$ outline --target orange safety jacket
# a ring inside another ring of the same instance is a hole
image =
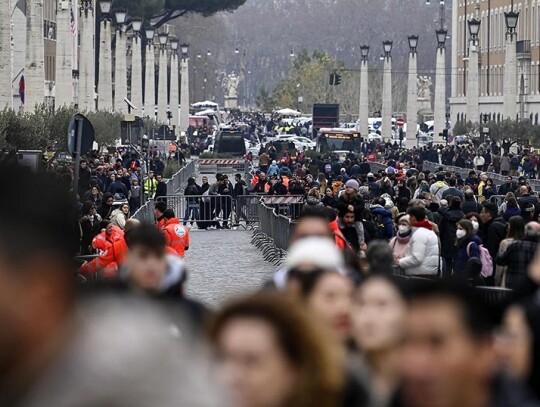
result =
[[[127,253],[128,247],[124,238],[123,238],[114,242],[109,249],[101,254],[96,258],[86,263],[79,269],[82,274],[89,274],[96,273],[101,270],[104,272],[104,277],[108,278],[116,276],[117,273],[120,266],[124,261]]]
[[[165,227],[166,221],[167,220],[163,217],[162,216],[160,220],[159,218],[156,222],[156,227],[160,230],[161,230]]]
[[[96,235],[92,241],[92,247],[100,252],[105,252],[111,247],[114,242],[118,240],[123,239],[124,233],[121,228],[113,224],[113,230],[111,234],[107,235],[104,229],[100,234]]]
[[[163,228],[167,246],[169,246],[176,251],[177,254],[181,257],[185,257],[185,252],[189,247],[190,243],[190,239],[189,232],[187,228],[181,224],[180,220],[176,218],[173,218],[168,220]]]

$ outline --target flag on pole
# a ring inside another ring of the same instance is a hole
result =
[[[75,16],[74,9],[73,5],[70,9],[70,27],[72,36],[74,36],[74,38],[77,34],[77,22]]]
[[[19,82],[19,94],[21,101],[21,102],[24,106],[25,102],[25,80],[24,75],[22,75]]]

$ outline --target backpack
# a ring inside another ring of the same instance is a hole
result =
[[[478,245],[479,249],[480,258],[482,265],[481,276],[485,278],[492,276],[493,272],[493,261],[491,256],[488,250],[481,244]],[[469,252],[469,246],[474,242],[470,242],[467,247],[466,251],[468,256],[470,257]]]

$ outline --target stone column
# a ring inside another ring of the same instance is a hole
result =
[[[434,107],[434,125],[433,138],[434,144],[445,144],[444,140],[440,135],[446,127],[446,70],[445,65],[446,51],[444,46],[439,46],[437,50],[435,84]]]
[[[127,34],[118,28],[116,32],[115,67],[115,85],[114,108],[115,112],[123,113],[127,112],[127,106],[123,99],[128,96],[127,87]]]
[[[361,136],[367,139],[369,132],[369,126],[368,122],[369,114],[369,102],[368,67],[368,62],[366,58],[361,61],[360,72],[360,88],[359,111],[359,129]]]
[[[95,17],[94,13],[95,7],[95,0],[90,0],[91,9],[80,11],[79,23],[80,31],[79,73],[79,109],[82,111],[95,111],[95,60],[94,55],[95,23]]]
[[[479,71],[478,73],[479,55],[478,44],[476,40],[471,40],[469,50],[469,64],[467,82],[467,93],[466,97],[467,103],[466,120],[477,124],[480,120],[479,115],[480,115],[479,108]]]
[[[99,70],[98,95],[98,110],[113,111],[112,85],[112,24],[110,21],[102,21],[100,24],[100,38],[99,61]]]
[[[171,57],[171,61],[170,88],[170,104],[169,102],[170,110],[172,115],[171,120],[171,126],[179,126],[179,60],[178,55],[174,50]]]
[[[417,55],[416,50],[412,50],[409,54],[408,86],[407,91],[407,129],[405,146],[408,150],[417,145],[417,141],[416,137],[417,129],[418,104],[417,101],[418,97],[417,86]]]
[[[150,116],[150,118],[155,119],[155,52],[154,45],[150,42],[146,47],[145,67],[146,67],[145,75],[145,79],[144,106],[145,116]]]
[[[392,68],[392,63],[391,56],[384,56],[383,79],[382,104],[382,132],[381,132],[383,140],[386,141],[392,138]]]
[[[136,107],[138,112],[141,112],[143,108],[143,92],[142,69],[142,49],[141,45],[143,41],[138,34],[134,33],[132,43],[132,63],[131,76],[132,74],[131,83],[131,100]]]
[[[25,82],[26,87],[25,100],[25,111],[33,111],[36,106],[44,103],[45,93],[45,67],[44,46],[43,23],[43,0],[26,0],[27,36],[26,43]]]
[[[167,81],[167,77],[168,55],[167,51],[164,47],[160,47],[159,54],[159,58],[158,99],[158,123],[167,123],[168,90]]]
[[[187,132],[189,125],[189,114],[190,106],[189,97],[190,93],[189,84],[189,59],[187,56],[183,56],[181,62],[181,84],[180,93],[180,115],[179,128],[180,132]]]
[[[11,0],[2,0],[0,3],[0,16],[4,16],[0,20],[0,72],[2,73],[0,76],[0,110],[13,107],[12,83],[13,73],[11,41],[11,12],[12,14]]]
[[[506,119],[516,120],[517,114],[517,67],[516,44],[516,34],[514,33],[507,34],[505,53],[504,84],[503,87],[503,118]]]
[[[69,2],[59,2],[56,15],[57,23],[56,54],[55,89],[55,107],[59,108],[63,106],[72,106],[74,102],[72,72],[72,60],[73,56],[72,47],[73,35],[71,34],[70,17],[70,7]]]

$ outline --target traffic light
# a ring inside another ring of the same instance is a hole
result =
[[[442,136],[442,137],[446,142],[448,139],[448,129],[443,129]]]
[[[402,141],[403,141],[404,137],[404,133],[402,128],[400,128],[399,131],[399,140]]]
[[[333,86],[335,85],[336,75],[335,73],[331,73],[330,76],[329,83],[332,87]]]
[[[341,75],[339,74],[335,74],[335,79],[334,84],[336,85],[340,85],[341,83]]]

